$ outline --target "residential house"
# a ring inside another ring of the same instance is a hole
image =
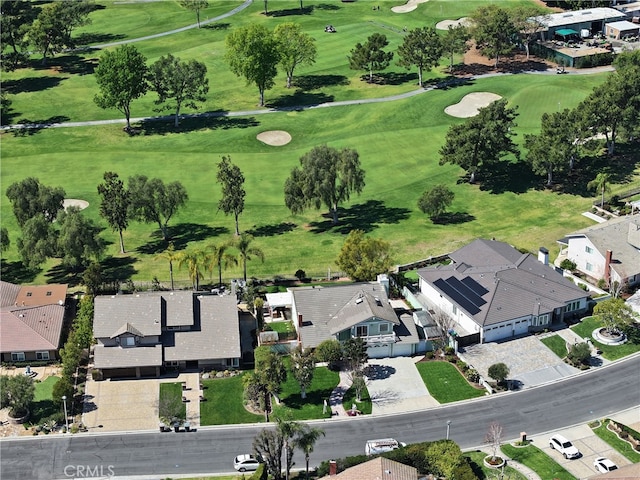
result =
[[[66,303],[67,285],[59,284],[36,286],[22,286],[2,281],[0,285],[0,350],[2,362],[28,362],[57,360],[66,313]]]
[[[373,459],[346,469],[339,473],[337,471],[337,465],[335,461],[330,462],[330,471],[329,475],[323,477],[319,480],[378,480],[382,479],[387,480],[418,480],[420,477],[416,468],[412,466],[403,464],[383,457],[377,457]]]
[[[450,254],[451,264],[423,268],[418,271],[420,294],[426,310],[441,312],[451,318],[450,334],[455,337],[461,346],[472,343],[482,343],[508,339],[534,331],[538,331],[564,321],[567,316],[571,318],[587,309],[588,294],[548,265],[548,250],[541,248],[538,258],[528,253],[523,253],[506,243],[493,240],[478,239]]]
[[[640,214],[635,214],[614,219],[571,233],[557,241],[561,246],[560,256],[565,256],[576,264],[576,269],[592,279],[595,284],[602,278],[607,284],[617,283],[624,285],[634,286],[640,284]]]
[[[241,355],[239,321],[235,296],[203,295],[188,291],[176,291],[129,295],[99,296],[95,298],[94,319],[94,336],[98,342],[94,349],[94,367],[101,370],[104,377],[128,377],[159,376],[163,368],[192,369],[238,367]]]
[[[378,282],[367,282],[323,287],[317,286],[290,288],[291,296],[292,313],[299,340],[303,347],[315,347],[323,341],[333,338],[342,341],[358,337],[363,339],[367,346],[367,352],[370,358],[377,358],[413,355],[420,341],[412,316],[408,315],[398,316],[390,304],[387,291],[388,281],[387,276],[381,276]]]

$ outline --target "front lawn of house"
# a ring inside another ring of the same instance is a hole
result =
[[[205,401],[200,403],[200,421],[201,425],[216,425],[250,423],[264,422],[264,416],[250,413],[245,408],[243,402],[243,383],[242,385],[243,374],[228,378],[202,380]]]
[[[182,420],[186,420],[186,406],[182,401],[182,382],[172,382],[170,383],[160,383],[159,388],[159,402],[161,414],[167,414],[168,417],[174,417]]]
[[[54,402],[53,397],[53,388],[60,378],[56,376],[50,376],[43,381],[34,383],[35,388],[34,401],[30,409],[29,424],[36,425],[43,423],[48,418],[52,416],[59,416],[64,422],[64,415],[62,412],[62,407],[59,409]],[[69,411],[71,408],[71,403],[68,404]]]
[[[283,383],[281,397],[282,407],[286,407],[290,414],[292,420],[307,420],[325,418],[331,418],[331,411],[328,407],[323,415],[323,403],[325,399],[328,401],[331,393],[339,382],[339,373],[330,370],[326,367],[316,367],[311,385],[307,390],[305,399],[301,399],[300,388],[298,384],[289,372],[287,376],[287,380]],[[289,369],[288,358],[285,363]]]
[[[361,397],[362,401],[357,401],[356,397],[356,393],[354,388],[350,388],[345,394],[343,398],[343,406],[346,410],[350,410],[355,403],[357,409],[363,414],[371,414],[372,410],[372,404],[370,396],[366,385],[361,393]]]
[[[558,335],[553,335],[548,337],[541,339],[541,342],[556,354],[559,358],[563,359],[567,356],[568,352],[566,346],[566,340]]]
[[[448,362],[440,361],[430,361],[428,362],[418,362],[416,366],[430,394],[434,398],[440,403],[446,403],[470,399],[483,396],[487,392],[483,389],[479,389],[472,386],[462,375],[456,367]]]
[[[603,324],[597,316],[590,316],[582,319],[578,324],[571,327],[581,338],[588,338],[592,339],[594,345],[602,351],[602,355],[605,359],[613,361],[640,351],[640,344],[634,344],[629,342],[616,346],[603,344],[592,338],[593,331],[603,326]]]
[[[593,429],[594,433],[621,454],[635,464],[640,462],[640,453],[636,452],[629,443],[619,438],[615,432],[610,431],[607,427],[610,419],[605,419],[600,426]]]
[[[515,447],[511,445],[502,445],[501,449],[503,453],[515,461],[521,463],[535,471],[542,479],[575,480],[577,479],[540,449],[532,445],[524,447]]]
[[[511,480],[527,480],[527,477],[512,467],[508,466],[505,467],[504,472],[492,468],[486,467],[483,460],[488,455],[484,452],[481,451],[465,452],[463,456],[469,459],[472,464],[472,468],[479,480],[483,480],[496,478],[497,472],[504,473],[504,478],[507,478]]]

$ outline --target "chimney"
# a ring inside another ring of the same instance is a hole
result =
[[[544,247],[540,247],[538,254],[538,260],[545,265],[549,265],[549,250]]]
[[[334,460],[330,460],[329,463],[329,475],[332,476],[336,476],[337,474],[337,462]]]
[[[378,275],[377,276],[377,281],[380,285],[384,287],[386,294],[389,295],[389,278],[387,274],[380,274]]]
[[[612,250],[606,250],[605,258],[604,273],[604,279],[607,285],[609,284],[610,280],[610,265],[612,261]]]
[[[298,313],[298,327],[302,327],[303,325],[303,315],[300,313]]]

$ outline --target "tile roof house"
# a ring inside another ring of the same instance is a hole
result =
[[[640,214],[616,218],[572,233],[557,241],[563,248],[559,255],[564,255],[576,264],[576,269],[588,276],[596,282],[602,278],[608,283],[618,282],[623,284],[634,285],[640,284]]]
[[[94,336],[98,342],[94,349],[94,367],[101,370],[104,377],[127,377],[158,376],[163,367],[194,368],[237,367],[241,358],[239,320],[236,299],[231,296],[203,295],[186,291],[160,292],[131,295],[99,296],[95,298],[94,317]]]
[[[416,468],[409,465],[407,465],[382,457],[377,457],[373,459],[346,469],[339,473],[331,470],[331,468],[335,468],[335,463],[330,465],[330,474],[319,480],[412,480],[418,480],[419,476]]]
[[[44,361],[57,359],[66,312],[66,301],[67,285],[57,284],[38,286],[22,286],[2,281],[0,285],[0,353],[3,362]]]
[[[345,341],[353,337],[361,337],[368,347],[367,352],[370,358],[378,358],[410,355],[414,353],[420,340],[412,317],[408,315],[399,318],[390,304],[383,279],[381,282],[367,282],[324,287],[317,286],[290,288],[292,313],[299,340],[303,347],[315,347],[323,341],[334,338],[341,341]]]
[[[542,247],[538,258],[528,253],[522,253],[506,243],[493,240],[478,239],[450,254],[451,264],[423,268],[418,271],[421,297],[426,299],[425,309],[441,311],[449,316],[455,324],[452,335],[465,344],[498,341],[546,328],[553,323],[559,323],[568,315],[574,315],[587,309],[588,294],[548,265],[548,251]]]

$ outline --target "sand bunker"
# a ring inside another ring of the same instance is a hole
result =
[[[81,210],[86,209],[89,205],[88,201],[77,199],[64,199],[63,202],[63,207],[65,210],[69,207],[73,206],[77,207]]]
[[[448,30],[449,26],[455,27],[459,25],[463,25],[468,27],[471,26],[471,18],[463,17],[457,20],[446,20],[436,23],[436,29],[441,30]]]
[[[445,107],[445,113],[458,118],[467,118],[472,117],[478,114],[478,110],[489,105],[493,102],[502,98],[502,97],[496,94],[487,92],[476,92],[466,95],[459,103]]]
[[[291,135],[285,131],[275,130],[277,131],[266,131],[258,134],[256,138],[260,141],[268,145],[275,146],[282,146],[288,144],[292,139]]]
[[[427,2],[429,0],[408,0],[408,1],[405,5],[397,6],[391,8],[392,12],[397,13],[407,13],[412,11],[416,9],[418,5],[418,4]]]

